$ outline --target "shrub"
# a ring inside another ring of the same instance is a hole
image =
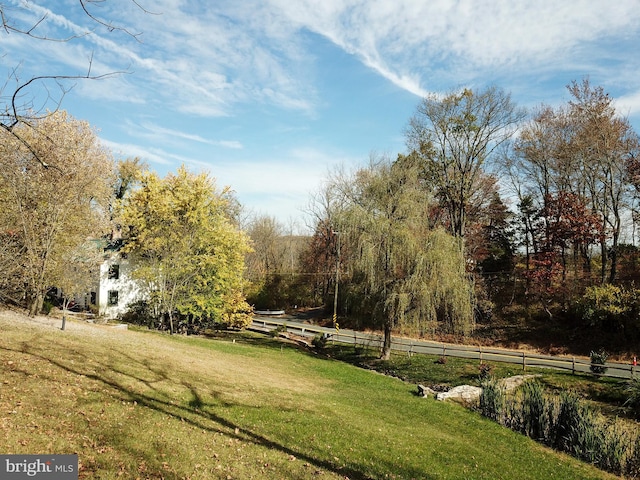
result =
[[[485,363],[481,363],[479,367],[479,379],[481,383],[486,380],[490,379],[492,375],[493,371],[493,366],[489,364]]]
[[[575,393],[565,392],[558,396],[546,393],[539,382],[526,382],[514,396],[507,396],[499,383],[492,379],[482,383],[483,389],[480,399],[480,411],[482,415],[529,436],[556,449],[570,454],[581,460],[592,463],[602,469],[621,475],[635,477],[640,471],[640,437],[635,429],[631,429],[621,421],[608,422],[604,416],[596,412],[583,403]]]
[[[49,315],[54,306],[54,305],[51,301],[47,300],[44,300],[42,308],[42,313],[45,315]]]
[[[564,392],[559,396],[556,414],[553,419],[553,426],[549,440],[549,445],[559,450],[565,451],[569,451],[571,447],[571,435],[580,420],[580,416],[584,412],[579,399],[575,393],[569,392]]]
[[[623,406],[629,407],[637,413],[640,413],[640,380],[637,378],[632,378],[627,384],[625,390],[627,398]]]
[[[625,467],[625,472],[629,478],[636,478],[640,477],[640,434],[636,438],[631,440],[631,444],[630,446],[631,452],[627,454],[626,458]]]
[[[604,442],[603,431],[596,415],[592,410],[581,406],[579,414],[575,419],[575,423],[572,425],[569,433],[568,452],[579,459],[596,465],[601,456],[601,452],[605,446]]]
[[[605,285],[588,287],[585,292],[580,302],[579,309],[583,318],[589,326],[601,326],[612,319],[621,316],[625,311],[623,305],[621,288],[614,285],[609,284]]]
[[[612,331],[629,331],[638,325],[638,315],[640,311],[640,291],[636,289],[626,289],[615,285],[607,284],[587,288],[583,296],[578,303],[577,312],[587,326]]]
[[[602,374],[606,373],[607,369],[605,365],[608,358],[608,354],[603,348],[598,351],[591,351],[590,355],[590,359],[591,363],[590,368],[591,372],[595,374]]]
[[[325,334],[319,333],[314,336],[311,343],[317,349],[321,349],[325,348],[327,341],[328,337]]]
[[[278,337],[281,333],[283,333],[287,332],[287,329],[286,324],[281,324],[283,325],[278,325],[275,329],[271,330],[270,335],[274,337]]]
[[[603,444],[600,459],[599,457],[598,466],[605,470],[619,474],[629,473],[627,470],[630,457],[635,442],[626,425],[621,420],[617,420],[606,426],[603,431]]]
[[[121,317],[121,321],[128,323],[140,325],[145,325],[149,328],[156,328],[153,312],[150,305],[147,301],[142,300],[134,302],[128,304],[126,312]]]

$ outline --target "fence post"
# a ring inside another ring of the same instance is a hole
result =
[[[479,347],[479,361],[481,365],[483,361],[482,354],[482,347]]]
[[[572,357],[572,374],[575,374],[575,357],[576,356]]]
[[[526,369],[526,355],[524,351],[522,353],[522,363],[523,371],[527,370]]]

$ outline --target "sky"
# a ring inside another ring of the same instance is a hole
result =
[[[443,95],[464,87],[479,90],[495,85],[510,93],[515,104],[532,110],[543,104],[555,106],[569,101],[567,84],[588,77],[592,85],[602,86],[615,100],[617,109],[640,133],[640,0],[298,0],[110,0],[85,2],[94,19],[84,14],[79,0],[2,0],[3,13],[12,27],[27,30],[37,24],[29,36],[6,30],[0,33],[0,65],[3,75],[2,101],[24,82],[39,75],[106,76],[98,80],[72,80],[31,84],[21,97],[35,109],[62,107],[77,119],[88,121],[116,158],[140,157],[162,177],[184,165],[194,172],[208,172],[219,188],[230,186],[248,215],[275,217],[284,227],[304,231],[309,227],[308,209],[312,196],[336,169],[352,169],[368,163],[370,156],[406,153],[404,128],[426,94]]]

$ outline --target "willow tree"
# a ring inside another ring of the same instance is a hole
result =
[[[415,156],[401,156],[394,162],[384,159],[373,162],[367,167],[356,172],[352,179],[335,184],[344,198],[344,207],[338,218],[338,227],[348,253],[349,301],[360,314],[369,317],[372,325],[384,329],[384,343],[381,356],[388,360],[391,349],[392,332],[409,333],[443,332],[466,335],[473,330],[472,286],[466,272],[462,241],[440,229],[430,229],[427,211],[431,201],[421,179],[419,159]]]
[[[12,275],[6,288],[13,292],[21,290],[30,314],[35,315],[41,310],[45,294],[50,287],[65,284],[69,257],[90,238],[102,235],[108,228],[108,210],[114,173],[114,163],[111,154],[101,146],[95,133],[88,123],[73,118],[64,111],[58,111],[37,121],[34,129],[26,125],[15,126],[20,136],[28,142],[29,147],[12,135],[0,129],[0,231],[6,237],[8,250],[0,249],[0,254],[16,252],[19,256],[0,259],[0,264]],[[47,167],[36,162],[35,157],[39,158]]]
[[[176,313],[198,322],[207,321],[241,327],[250,321],[250,308],[244,299],[244,256],[250,249],[248,239],[230,215],[235,205],[228,189],[218,190],[213,180],[205,174],[195,175],[182,166],[176,174],[169,174],[163,179],[148,171],[140,179],[140,186],[122,200],[120,217],[125,227],[123,233],[125,244],[123,251],[128,253],[134,268],[133,276],[145,287],[155,311],[168,320],[170,331],[174,332],[174,321]]]

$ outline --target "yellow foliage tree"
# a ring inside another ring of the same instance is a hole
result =
[[[192,174],[183,166],[177,172],[161,179],[155,173],[145,172],[140,181],[140,187],[122,200],[120,217],[124,226],[125,245],[123,251],[129,254],[135,266],[134,276],[145,285],[155,311],[168,320],[170,331],[174,332],[176,312],[193,322],[209,321],[243,328],[249,323],[251,310],[243,297],[244,282],[243,275],[245,254],[250,250],[248,238],[231,219],[230,212],[235,205],[228,189],[218,191],[213,180],[205,174]]]

